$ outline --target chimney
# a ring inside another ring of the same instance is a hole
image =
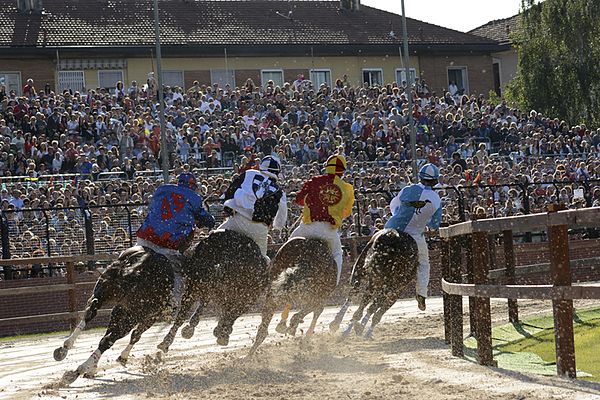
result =
[[[340,8],[344,10],[353,11],[358,11],[360,8],[360,0],[340,0]]]

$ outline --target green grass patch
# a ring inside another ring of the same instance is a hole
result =
[[[551,314],[527,319],[518,324],[508,324],[500,327],[494,328],[492,333],[493,339],[494,357],[498,362],[498,367],[524,372],[551,375],[556,375],[556,364],[553,316]],[[579,310],[574,313],[574,332],[576,359],[576,364],[579,378],[593,381],[600,382],[600,308],[584,310]],[[477,342],[472,338],[465,339],[466,354],[468,358],[474,357]]]

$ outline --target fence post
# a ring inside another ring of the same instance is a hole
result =
[[[74,262],[70,261],[66,263],[67,277],[67,283],[74,286],[68,289],[68,308],[70,313],[76,312],[77,308],[75,284],[75,277]],[[72,317],[68,320],[70,321],[70,326],[71,332],[77,324],[77,318]]]
[[[567,376],[570,378],[576,378],[576,369],[573,324],[573,301],[564,299],[553,299],[554,328],[556,349],[556,357],[557,373],[562,376]],[[568,233],[568,225],[556,225],[548,227],[551,268],[551,274],[554,286],[571,286],[571,274],[569,256]]]
[[[522,188],[523,206],[524,214],[528,215],[531,213],[528,188],[529,184],[528,182],[523,182],[518,185]],[[528,243],[532,242],[532,236],[531,232],[525,232],[525,236],[524,240]]]
[[[95,253],[94,239],[94,235],[91,210],[88,208],[84,208],[83,213],[85,228],[86,252],[89,255],[94,255]],[[94,261],[88,261],[88,268],[93,270]]]
[[[448,239],[441,239],[440,248],[440,258],[442,273],[442,277],[445,281],[450,282],[451,280],[450,275],[449,252],[450,252],[449,241]],[[451,344],[451,309],[450,304],[449,295],[442,291],[443,300],[444,320],[444,328],[445,340],[446,344]]]
[[[1,236],[2,252],[2,259],[11,259],[10,246],[10,241],[8,220],[5,212],[3,210],[0,215],[1,219],[0,232]],[[4,266],[3,269],[4,279],[9,280],[13,278],[13,273],[12,266]]]
[[[473,252],[468,250],[472,248],[472,237],[469,235],[465,235],[460,238],[461,242],[460,248],[463,248],[467,249],[465,256],[466,258],[466,283],[474,283],[473,276]],[[477,338],[477,321],[475,317],[475,297],[470,296],[468,301],[469,303],[469,321],[470,335]]]
[[[50,235],[49,226],[49,218],[47,214],[46,210],[43,210],[43,213],[45,221],[45,231],[47,248],[47,252],[49,257],[51,256]],[[51,278],[53,275],[54,264],[49,262],[48,267],[48,273]]]
[[[477,359],[481,365],[495,366],[492,351],[491,320],[490,297],[475,297],[475,309],[474,311],[476,323],[477,339]],[[475,284],[486,284],[489,270],[488,234],[485,232],[474,232],[472,236],[473,270],[473,280]]]
[[[128,206],[125,206],[125,209],[127,213],[128,229],[129,237],[130,247],[133,247],[133,234],[131,216],[131,212]]]
[[[510,285],[515,285],[515,260],[513,236],[512,230],[505,230],[503,233],[503,240],[506,284]],[[518,310],[518,306],[517,299],[508,299],[509,321],[514,324],[519,323]]]
[[[451,321],[450,319],[451,340],[452,356],[461,357],[464,355],[463,344],[463,319],[462,296],[458,295],[451,295],[449,299]],[[450,239],[449,244],[449,281],[453,283],[462,283],[462,274],[461,267],[462,255],[460,243],[462,242],[462,238],[457,238],[455,237]]]

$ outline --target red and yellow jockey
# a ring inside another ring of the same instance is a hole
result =
[[[325,170],[326,174],[314,177],[306,182],[296,196],[296,202],[304,207],[301,224],[294,231],[290,237],[302,237],[324,239],[329,245],[338,269],[337,280],[338,284],[341,275],[343,254],[338,230],[344,219],[351,215],[354,202],[354,187],[341,179],[346,169],[346,159],[341,155],[332,155],[325,164]]]

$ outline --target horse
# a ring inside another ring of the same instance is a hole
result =
[[[175,276],[170,261],[164,256],[140,246],[134,246],[124,252],[101,274],[87,303],[84,316],[77,326],[61,347],[54,351],[55,360],[60,361],[64,359],[82,330],[96,316],[98,308],[108,303],[114,303],[106,333],[100,341],[98,347],[87,360],[74,371],[66,372],[61,381],[62,384],[70,384],[80,376],[94,376],[97,369],[98,362],[102,354],[111,347],[117,340],[122,338],[135,328],[131,337],[131,346],[140,339],[142,333],[163,317],[165,310],[170,309],[171,299]]]
[[[374,235],[354,266],[351,281],[352,287],[348,296],[335,318],[330,324],[330,331],[334,332],[338,330],[352,298],[359,298],[359,306],[343,334],[346,338],[354,328],[356,334],[361,335],[369,319],[373,316],[370,326],[365,334],[365,338],[372,338],[375,326],[379,323],[384,313],[397,301],[408,284],[414,279],[418,265],[418,250],[416,242],[409,234],[391,229],[384,229]],[[370,304],[363,318],[364,309]]]
[[[287,241],[277,253],[272,263],[271,272],[272,282],[268,290],[261,314],[261,320],[254,343],[247,357],[252,356],[268,334],[268,326],[278,306],[286,303],[286,308],[276,329],[279,333],[295,334],[299,325],[304,317],[312,312],[313,316],[311,324],[307,332],[307,336],[311,336],[314,332],[317,321],[323,310],[326,302],[336,287],[337,267],[327,243],[318,239],[309,239],[298,237]],[[288,327],[286,321],[288,312],[291,305],[295,305],[300,309],[291,319]]]
[[[157,348],[166,354],[180,327],[193,307],[198,306],[190,325],[185,328],[183,338],[191,338],[204,307],[212,301],[219,311],[219,321],[213,332],[218,344],[222,346],[228,345],[235,320],[250,309],[267,289],[270,282],[269,266],[266,259],[262,255],[258,246],[251,238],[231,230],[216,230],[196,246],[191,257],[186,263],[184,268],[187,278],[187,283],[180,310],[175,319],[173,326]]]

